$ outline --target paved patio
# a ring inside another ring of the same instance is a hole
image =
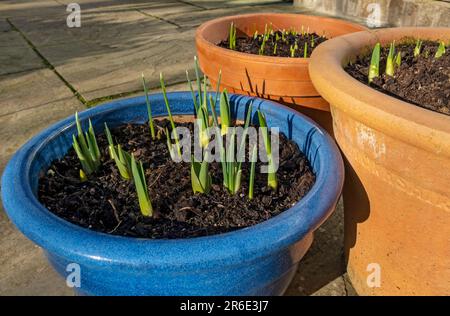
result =
[[[139,0],[135,1],[115,0],[77,0],[81,7],[81,28],[70,28],[66,27],[66,5],[73,0],[0,1],[0,134],[2,141],[0,149],[0,173],[16,149],[33,135],[50,124],[81,110],[108,100],[140,93],[140,73],[144,72],[151,87],[157,91],[160,71],[164,72],[169,90],[186,90],[185,69],[191,69],[195,53],[194,38],[195,28],[204,21],[221,16],[249,12],[310,12],[294,7],[288,2],[272,0]],[[39,247],[35,246],[15,229],[0,206],[0,295],[73,295],[73,293],[48,265]],[[331,218],[318,230],[312,247],[301,263],[296,276],[286,294],[291,295],[353,295],[354,291],[344,274],[343,251],[343,213],[341,205]]]

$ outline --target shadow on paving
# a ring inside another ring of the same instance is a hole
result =
[[[267,4],[254,5],[255,1],[237,1],[237,5],[222,7],[219,1],[217,8],[203,9],[197,5],[185,4],[188,2],[164,1],[79,1],[81,6],[81,27],[68,28],[66,24],[67,14],[65,5],[46,7],[42,6],[40,14],[28,16],[21,12],[17,12],[7,19],[15,28],[41,56],[48,65],[53,68],[87,101],[118,94],[137,91],[141,89],[139,78],[142,71],[146,74],[150,88],[159,87],[159,72],[163,72],[168,85],[185,81],[185,69],[193,71],[193,57],[196,53],[194,39],[196,27],[205,21],[218,17],[249,12],[278,12],[294,10],[291,4],[280,1],[278,5]],[[47,10],[49,14],[42,14]]]
[[[315,231],[313,244],[305,256],[300,262],[297,272],[294,278],[286,292],[285,295],[311,295],[313,294],[334,280],[338,279],[339,283],[335,284],[338,288],[336,293],[319,293],[322,295],[346,295],[345,285],[342,276],[345,272],[343,249],[344,232],[342,199],[341,199],[336,210],[323,225]]]

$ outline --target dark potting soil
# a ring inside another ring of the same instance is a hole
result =
[[[405,41],[404,43],[396,45],[396,53],[401,50],[401,66],[396,69],[393,77],[385,74],[386,61],[389,50],[389,47],[382,47],[381,51],[380,66],[380,76],[372,81],[370,86],[380,91],[402,100],[430,110],[445,114],[450,115],[450,49],[446,48],[446,53],[441,57],[437,59],[434,56],[439,45],[437,42],[423,41],[421,52],[418,57],[414,57],[414,53],[415,43],[411,41]],[[364,84],[368,85],[368,74],[371,58],[371,53],[356,58],[356,61],[349,64],[345,67],[346,72]]]
[[[164,136],[159,140],[151,141],[148,125],[124,125],[110,131],[117,144],[121,144],[126,151],[133,152],[136,158],[143,162],[148,187],[155,215],[150,218],[141,215],[133,182],[122,179],[114,162],[109,158],[105,134],[98,135],[97,140],[102,153],[102,166],[84,182],[80,181],[79,175],[80,163],[73,149],[69,150],[65,157],[52,163],[48,170],[42,174],[39,181],[38,198],[51,212],[73,223],[97,231],[117,235],[151,238],[187,238],[222,233],[249,226],[262,222],[288,209],[301,199],[310,190],[316,179],[308,162],[295,143],[280,135],[280,164],[277,174],[279,188],[275,191],[267,187],[267,175],[259,172],[260,163],[257,162],[253,201],[247,198],[250,163],[243,162],[242,186],[237,194],[231,196],[222,185],[221,164],[213,162],[208,166],[214,183],[209,194],[193,194],[190,177],[190,164],[183,162],[177,163],[171,160]],[[159,128],[169,126],[168,120],[156,121]],[[193,123],[179,123],[178,126],[187,126],[193,131]]]
[[[307,43],[307,57],[310,57],[311,53],[319,44],[327,40],[328,39],[315,33],[311,33],[292,35],[294,34],[285,35],[285,39],[283,42],[281,35],[281,31],[276,31],[271,35],[270,35],[264,46],[264,51],[263,55],[268,56],[287,57],[291,57],[290,47],[295,45],[296,41],[298,48],[294,55],[295,58],[304,57],[304,51],[305,43]],[[258,54],[263,41],[263,35],[258,35],[256,39],[252,37],[245,36],[236,38],[236,51],[252,54]],[[218,43],[218,46],[229,49],[229,39],[227,39]],[[274,50],[275,42],[277,45],[276,53],[274,55]],[[279,38],[276,42],[277,33]]]

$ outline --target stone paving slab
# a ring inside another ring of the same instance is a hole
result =
[[[195,46],[193,41],[194,30],[181,31],[175,26],[138,12],[134,11],[128,13],[116,12],[112,14],[100,13],[93,13],[89,15],[92,19],[82,23],[82,27],[78,29],[70,29],[65,26],[61,19],[47,19],[37,18],[33,20],[21,19],[11,19],[14,23],[66,80],[70,82],[83,97],[88,100],[140,89],[139,77],[142,71],[148,75],[150,85],[155,87],[159,79],[159,71],[163,71],[168,84],[179,82],[185,78],[185,70],[190,68],[195,51]]]
[[[73,99],[73,94],[51,70],[47,69],[41,69],[34,71],[26,71],[15,74],[0,76],[0,118],[4,117],[22,110],[35,108],[57,102],[64,102],[69,99]]]
[[[259,5],[272,4],[289,3],[289,0],[161,0],[157,1],[153,0],[132,0],[134,1],[126,0],[77,0],[76,3],[78,3],[82,10],[93,10],[110,11],[128,9],[141,9],[146,8],[163,9],[169,11],[169,10],[182,11],[186,5],[197,9],[204,10],[250,5]],[[66,5],[73,2],[72,0],[58,0],[58,3]]]
[[[63,9],[65,10],[65,6],[62,5],[56,1],[52,0],[6,0],[0,2],[0,18],[17,17],[49,16],[57,14]]]
[[[0,296],[9,295],[73,295],[73,290],[66,286],[64,281],[51,267],[48,263],[43,253],[42,249],[35,245],[20,233],[7,218],[0,204]]]
[[[81,14],[81,27],[68,27],[66,19],[67,15],[64,11],[54,16],[49,17],[43,16],[38,16],[33,18],[23,17],[11,18],[10,20],[38,49],[46,46],[69,45],[76,49],[78,44],[85,44],[93,46],[94,50],[98,46],[105,48],[115,47],[116,43],[122,43],[125,45],[130,43],[127,39],[139,37],[148,37],[170,33],[178,29],[176,26],[147,15],[135,10],[126,11],[102,12],[90,12]],[[84,54],[89,52],[82,52],[78,50],[75,52]]]
[[[0,22],[0,31],[1,33],[5,32],[9,32],[11,30],[11,26],[7,23],[6,19],[1,19]],[[6,43],[1,43],[1,45],[6,46],[8,46],[4,44]]]
[[[311,295],[314,296],[347,296],[346,287],[344,279],[342,275],[324,286],[320,289]]]
[[[55,122],[72,114],[77,110],[85,108],[71,93],[69,89],[61,82],[51,70],[45,69],[33,72],[28,72],[1,77],[0,86],[3,88],[7,87],[7,91],[2,90],[0,101],[0,133],[2,140],[2,145],[0,148],[0,168],[2,168],[7,160],[16,150],[21,145],[31,137],[54,121]]]
[[[38,69],[43,67],[42,61],[27,47],[20,48],[14,47],[0,47],[1,52],[0,57],[0,65],[3,65],[0,69],[0,75],[9,74],[19,72],[23,69],[29,70]]]
[[[141,10],[146,9],[152,13],[163,14],[187,12],[198,10],[202,10],[201,8],[189,3],[176,0],[156,1],[142,0],[138,1],[120,0],[80,0],[76,2],[80,5],[82,13],[89,12],[108,12],[110,13],[120,11],[124,12],[126,11]],[[65,5],[70,4],[74,0],[61,0],[59,1]]]
[[[73,96],[71,92],[51,70],[46,69],[36,71],[26,72],[10,75],[0,76],[0,132],[2,143],[0,150],[0,174],[2,172],[6,163],[14,152],[31,137],[52,123],[73,114],[77,110],[81,110],[85,107]],[[48,265],[42,254],[42,250],[24,237],[8,220],[0,205],[0,295],[56,295],[69,294],[73,293]]]
[[[186,81],[185,70],[193,68],[193,57],[195,53],[195,46],[193,40],[194,29],[183,32],[169,34],[165,36],[153,37],[151,41],[145,44],[130,45],[130,47],[123,47],[127,45],[118,43],[119,47],[115,49],[84,56],[65,61],[71,53],[66,54],[51,48],[41,49],[51,62],[57,64],[56,69],[88,100],[130,91],[136,91],[141,89],[140,75],[144,72],[150,88],[159,87],[159,72],[163,72],[167,85]]]
[[[298,269],[297,273],[286,292],[286,295],[312,295],[331,282],[336,284],[336,287],[342,288],[338,286],[342,282],[341,277],[345,270],[343,258],[343,205],[341,200],[336,210],[330,217],[315,233],[313,244],[310,249],[300,263]]]
[[[290,1],[276,0],[184,0],[185,3],[189,3],[205,9],[212,9],[232,7],[247,5],[257,5],[274,4],[287,3]]]
[[[27,44],[20,34],[20,33],[12,29],[12,27],[4,20],[0,20],[0,48],[1,52],[0,57],[0,75],[41,68],[45,67],[44,66],[41,60]]]
[[[279,6],[245,6],[198,11],[195,7],[191,7],[193,11],[188,14],[184,13],[159,14],[151,9],[117,11],[110,13],[100,12],[92,12],[82,15],[82,28],[66,28],[64,14],[50,17],[22,18],[11,18],[12,22],[36,47],[39,51],[56,69],[86,100],[90,100],[140,89],[139,76],[142,71],[146,72],[151,88],[159,85],[158,79],[159,71],[163,71],[168,84],[177,83],[185,79],[185,69],[192,69],[192,59],[195,54],[194,27],[207,20],[217,17],[249,11],[272,12],[289,11],[293,8],[284,4]],[[178,29],[175,25],[156,19],[150,15],[172,22],[180,26]]]
[[[222,7],[215,9],[208,10],[198,11],[193,12],[189,15],[181,13],[168,14],[164,16],[164,19],[175,23],[183,28],[187,28],[196,27],[205,22],[212,19],[224,16],[242,14],[250,13],[267,12],[292,12],[294,8],[288,4],[281,4],[279,5],[269,5],[247,6],[240,6]],[[298,11],[302,11],[303,9],[297,8]],[[146,9],[141,11],[146,12]]]

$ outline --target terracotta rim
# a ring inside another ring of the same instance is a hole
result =
[[[406,27],[404,28],[393,28],[359,32],[346,35],[329,40],[323,43],[314,50],[309,65],[309,72],[314,85],[319,92],[331,105],[346,113],[366,125],[409,143],[415,146],[419,146],[429,151],[450,156],[450,116],[438,113],[395,98],[371,88],[355,79],[345,72],[343,67],[351,58],[356,56],[365,49],[372,47],[378,41],[385,45],[394,39],[398,41],[406,37],[450,41],[450,28],[426,28]]]
[[[264,56],[239,52],[220,47],[206,39],[204,36],[204,30],[215,24],[229,21],[229,23],[234,20],[255,17],[255,16],[267,18],[268,22],[274,17],[278,17],[282,16],[301,19],[314,19],[331,22],[337,24],[341,23],[346,25],[353,24],[360,27],[365,30],[366,28],[357,24],[334,18],[329,18],[320,16],[316,16],[299,14],[273,13],[251,13],[253,14],[248,14],[228,16],[211,20],[200,25],[197,30],[195,35],[196,41],[200,42],[208,48],[208,49],[227,56],[243,60],[251,60],[264,63],[277,64],[298,64],[300,65],[309,63],[310,57],[306,58],[298,57],[300,58],[292,58],[268,56]],[[308,26],[307,22],[304,26]]]

